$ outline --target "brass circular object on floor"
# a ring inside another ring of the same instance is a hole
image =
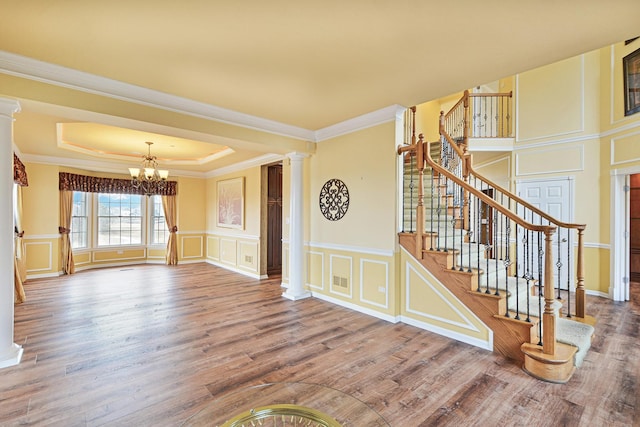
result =
[[[348,394],[332,388],[316,384],[283,382],[267,384],[243,388],[225,395],[209,402],[198,412],[186,420],[183,426],[194,427],[202,426],[213,427],[354,427],[360,426],[375,427],[389,427],[388,423],[375,411],[358,399]]]
[[[296,427],[300,426],[317,427],[342,427],[337,421],[328,415],[313,409],[301,406],[290,404],[278,404],[252,409],[236,416],[224,423],[221,427],[277,426],[286,427]]]

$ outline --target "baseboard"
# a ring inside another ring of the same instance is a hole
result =
[[[223,263],[216,262],[209,259],[208,258],[205,262],[212,265],[231,271],[259,280],[261,278],[259,274],[246,271],[227,265]]]
[[[485,341],[462,334],[436,326],[404,316],[400,316],[400,321],[409,325],[432,332],[445,337],[487,350],[493,351],[493,331],[489,331],[490,336],[488,341]]]
[[[365,314],[393,323],[398,323],[399,317],[383,313],[364,307],[319,293],[311,291],[312,296],[319,299],[329,302],[336,305],[340,306]]]
[[[589,290],[585,290],[586,295],[595,296],[610,299],[610,295],[607,293],[599,291]]]

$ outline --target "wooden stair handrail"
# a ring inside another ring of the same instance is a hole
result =
[[[560,227],[574,229],[583,230],[586,228],[586,224],[566,223],[558,220],[545,212],[534,206],[497,184],[477,172],[470,163],[469,168],[471,173],[492,187],[503,193],[518,203],[554,224]]]
[[[509,91],[511,92],[495,93],[469,93],[468,96],[471,97],[512,97],[513,95],[513,91]]]
[[[488,205],[505,215],[516,223],[529,230],[553,234],[556,230],[556,226],[534,225],[521,218],[511,211],[498,203],[494,200],[485,194],[458,177],[446,169],[442,167],[431,158],[430,149],[423,150],[424,158],[430,167],[440,174],[447,177],[470,193],[474,195]],[[427,142],[423,142],[423,138],[420,134],[418,144],[426,144],[430,145],[431,143]]]

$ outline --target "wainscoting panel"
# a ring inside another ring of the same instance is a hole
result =
[[[207,236],[207,245],[206,258],[215,261],[220,261],[220,238],[215,236]]]
[[[443,285],[402,248],[401,253],[401,281],[403,285],[402,290],[401,310],[402,314],[401,321],[464,342],[487,349],[493,349],[492,331],[482,322]]]
[[[92,253],[92,263],[105,263],[122,262],[146,260],[146,248],[138,248],[136,249],[122,249],[100,250],[94,250]]]
[[[622,164],[634,162],[640,160],[640,132],[634,132],[629,134],[613,138],[610,140],[611,160],[611,165],[614,166]]]
[[[250,271],[253,273],[258,274],[258,242],[244,242],[240,241],[238,244],[239,255],[238,256],[238,266],[243,269]]]
[[[352,286],[353,282],[353,258],[349,256],[345,256],[332,254],[330,256],[330,283],[329,288],[331,293],[346,296],[352,298],[353,294],[353,290]]]
[[[360,261],[360,299],[362,302],[386,309],[389,309],[389,267],[388,262],[361,258]]]
[[[235,266],[237,263],[237,239],[220,238],[220,258],[223,263]]]
[[[324,290],[324,253],[320,252],[310,251],[307,254],[307,282],[308,286],[312,289],[319,290]]]
[[[395,322],[399,313],[397,300],[398,296],[397,283],[395,270],[396,262],[396,255],[391,251],[387,251],[357,247],[347,247],[343,245],[334,245],[326,243],[314,243],[306,245],[306,265],[307,289],[311,291],[313,296],[389,321]]]
[[[203,235],[179,235],[181,244],[180,243],[181,253],[181,259],[203,259]]]
[[[584,144],[563,147],[556,147],[545,149],[538,148],[537,150],[516,152],[516,176],[537,175],[551,173],[563,173],[568,172],[583,171],[585,167],[584,150]]]
[[[256,278],[260,278],[259,265],[260,267],[259,237],[255,236],[231,235],[212,235],[210,234],[206,236],[206,262],[216,265],[223,268]]]
[[[54,247],[53,242],[49,241],[25,241],[26,263],[26,271],[29,276],[30,273],[41,274],[52,273],[57,270],[57,267],[54,271],[53,258],[54,260],[53,247]]]

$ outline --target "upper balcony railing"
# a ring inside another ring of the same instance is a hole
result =
[[[465,91],[462,98],[445,114],[441,112],[442,122],[446,133],[458,144],[466,144],[467,138],[509,138],[513,136],[512,92],[504,93],[472,93]]]

